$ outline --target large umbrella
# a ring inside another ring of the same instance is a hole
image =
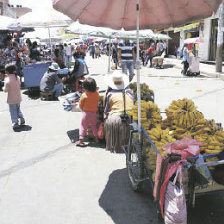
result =
[[[16,22],[12,23],[9,27],[14,28],[18,27],[18,28],[22,27],[22,28],[26,27],[39,28],[48,28],[49,39],[50,45],[51,47],[51,37],[50,28],[55,27],[65,27],[70,25],[73,21],[68,17],[62,13],[61,13],[57,11],[52,8],[40,8],[42,9],[38,9],[31,12],[29,12],[22,16],[17,19]]]
[[[100,27],[96,27],[94,26],[81,24],[77,21],[73,23],[68,27],[67,26],[66,31],[70,31],[69,32],[81,35],[86,35],[93,34],[93,37],[95,33],[96,37],[98,35],[104,37],[108,37],[112,36],[113,33],[117,32],[117,30],[109,29],[111,28]]]
[[[151,39],[158,40],[168,40],[172,39],[172,38],[165,34],[155,34],[153,38]]]
[[[211,16],[213,12],[217,10],[222,0],[126,0],[124,1],[118,0],[58,0],[53,0],[53,7],[67,15],[75,21],[78,18],[80,23],[96,26],[100,26],[109,27],[113,29],[119,29],[123,28],[127,30],[136,30],[137,44],[137,84],[138,106],[138,123],[139,133],[140,133],[141,128],[140,84],[140,73],[139,50],[139,28],[144,29],[150,28],[151,29],[162,29],[170,27],[176,27],[186,23],[205,18]]]
[[[184,43],[188,43],[186,44],[193,43],[195,44],[204,43],[204,39],[201,37],[198,37],[194,38],[189,38],[184,40]]]
[[[94,26],[81,24],[77,21],[73,23],[70,26],[66,28],[66,31],[69,32],[81,35],[86,35],[90,36],[108,38],[109,40],[109,44],[111,47],[111,39],[117,38],[120,39],[126,39],[124,38],[132,39],[136,39],[136,32],[134,31],[125,31],[124,29],[118,30],[102,27],[98,27]],[[141,30],[139,34],[139,37],[142,39],[150,38],[154,39],[155,36],[152,30],[148,29],[146,30]],[[110,46],[109,49],[108,68],[108,73],[110,70]]]
[[[0,30],[13,30],[9,28],[9,26],[10,24],[15,22],[16,20],[16,19],[6,16],[2,16],[1,14],[0,19]]]

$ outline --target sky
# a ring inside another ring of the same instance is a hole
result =
[[[9,0],[9,4],[18,5],[22,5],[24,7],[28,7],[32,9],[38,8],[41,7],[52,7],[52,0]]]

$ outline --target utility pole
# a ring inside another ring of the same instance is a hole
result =
[[[223,20],[224,18],[224,2],[223,0],[219,8],[219,12],[218,25],[217,44],[216,57],[216,72],[222,72],[222,57],[223,41],[224,24]]]

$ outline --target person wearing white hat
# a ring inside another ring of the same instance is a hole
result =
[[[60,68],[58,64],[54,62],[49,66],[49,67],[47,72],[44,75],[41,80],[40,85],[40,91],[45,92],[54,92],[55,94],[55,98],[57,99],[61,94],[63,89],[63,85],[62,80],[58,77],[57,72]]]
[[[107,93],[104,98],[104,103],[105,107],[104,114],[105,119],[104,126],[105,131],[106,149],[107,150],[118,153],[122,152],[121,146],[127,144],[129,138],[130,128],[129,123],[130,125],[130,119],[127,113],[129,111],[132,109],[133,103],[134,98],[133,93],[128,87],[129,83],[129,77],[125,74],[120,71],[116,70],[111,74],[106,75],[104,80],[108,87]]]

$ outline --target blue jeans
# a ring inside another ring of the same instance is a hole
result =
[[[129,72],[129,81],[131,81],[132,77],[133,73],[134,75],[134,70],[133,61],[122,61],[122,72],[126,74],[127,74],[127,69]]]
[[[13,125],[14,123],[18,123],[18,119],[23,117],[23,115],[20,109],[20,104],[9,104],[9,109],[11,117],[11,118]]]
[[[63,88],[63,83],[58,83],[57,85],[56,83],[52,91],[53,92],[55,92],[55,97],[57,98],[61,95]]]
[[[66,62],[65,60],[65,64],[68,68],[68,63],[72,61],[71,55],[67,55],[65,56]]]

